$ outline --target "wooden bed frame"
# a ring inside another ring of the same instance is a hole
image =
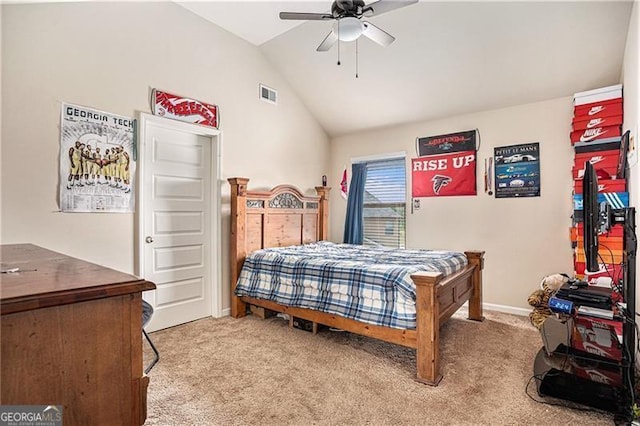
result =
[[[483,321],[482,304],[482,275],[484,251],[465,251],[469,263],[462,271],[446,276],[440,273],[420,272],[411,276],[416,286],[416,298],[417,324],[416,329],[398,329],[372,325],[332,314],[301,308],[280,305],[275,302],[243,296],[235,296],[235,289],[238,277],[247,254],[262,248],[296,245],[328,239],[328,187],[315,187],[318,196],[305,196],[295,187],[287,185],[278,186],[269,191],[247,191],[248,178],[228,178],[231,188],[231,230],[230,247],[231,315],[236,318],[246,316],[248,308],[285,313],[291,316],[311,321],[315,324],[321,324],[415,349],[417,350],[417,380],[436,387],[442,378],[439,363],[439,327],[468,300],[469,304],[469,320]]]

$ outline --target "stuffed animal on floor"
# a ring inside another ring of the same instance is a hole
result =
[[[552,315],[552,313],[548,307],[548,302],[554,292],[560,288],[564,283],[568,281],[568,277],[560,274],[553,274],[542,279],[541,288],[533,292],[528,299],[528,303],[533,307],[533,311],[529,315],[532,325],[540,329],[546,318]]]

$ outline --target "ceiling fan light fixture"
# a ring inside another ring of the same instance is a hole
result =
[[[363,23],[359,19],[355,17],[345,17],[336,21],[333,31],[339,37],[340,41],[347,42],[353,41],[360,37],[364,29]]]

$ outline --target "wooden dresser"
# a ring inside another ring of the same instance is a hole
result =
[[[3,270],[19,268],[19,272],[0,274],[1,371],[0,405],[62,405],[64,425],[140,425],[146,420],[146,397],[148,378],[143,375],[142,344],[142,291],[154,289],[154,284],[137,277],[51,251],[31,244],[0,245],[0,260]]]

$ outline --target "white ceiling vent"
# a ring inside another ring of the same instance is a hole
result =
[[[277,91],[262,84],[260,84],[260,98],[265,101],[275,104],[277,104]]]

